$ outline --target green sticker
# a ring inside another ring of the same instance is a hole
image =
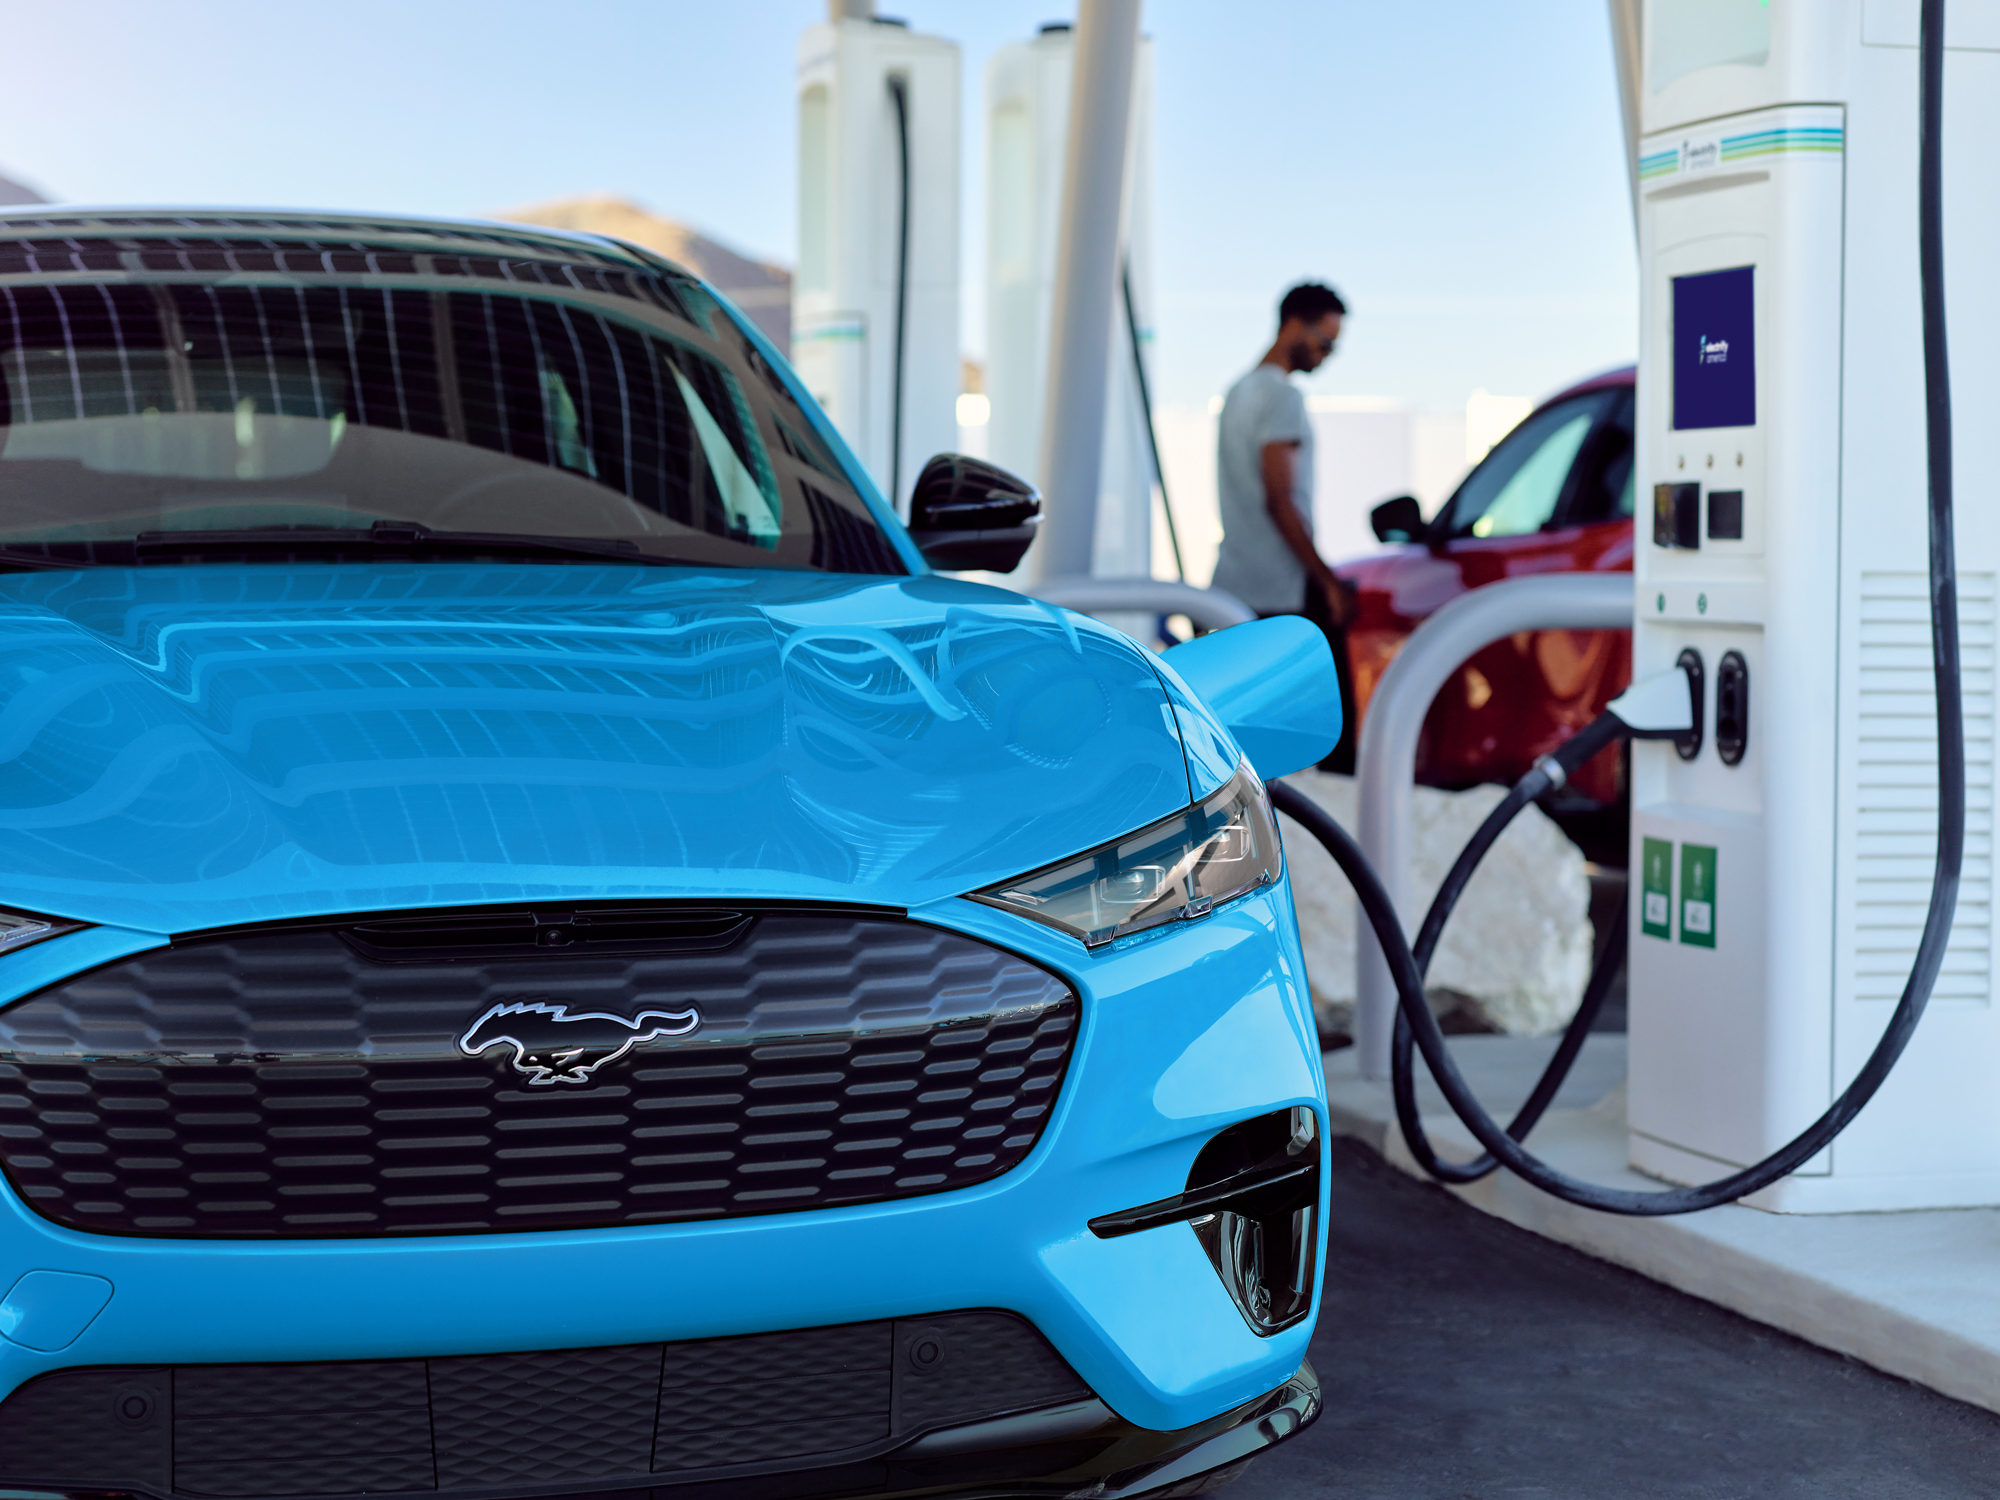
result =
[[[1644,838],[1642,855],[1642,897],[1641,928],[1644,935],[1671,940],[1671,873],[1672,845],[1670,841]]]
[[[1715,913],[1717,866],[1717,850],[1712,847],[1688,844],[1681,847],[1681,943],[1710,948],[1715,947]]]

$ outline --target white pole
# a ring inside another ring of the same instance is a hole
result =
[[[1522,631],[1630,629],[1634,586],[1624,573],[1538,575],[1506,580],[1472,590],[1430,615],[1407,639],[1374,690],[1362,723],[1357,754],[1358,842],[1396,908],[1407,935],[1413,938],[1424,913],[1415,906],[1411,868],[1415,851],[1413,795],[1418,745],[1424,720],[1439,691],[1463,663],[1487,645]],[[1392,1037],[1399,997],[1381,948],[1368,922],[1357,923],[1355,1048],[1361,1077],[1375,1079],[1390,1077]]]
[[[1042,471],[1046,481],[1047,512],[1035,550],[1034,571],[1037,578],[1088,575],[1092,567],[1107,398],[1111,333],[1118,286],[1120,222],[1141,0],[1079,0],[1056,273]]]
[[[1641,71],[1642,65],[1642,0],[1607,0],[1615,67],[1619,90],[1621,115],[1635,228],[1636,233],[1638,213],[1637,147],[1640,130]]]

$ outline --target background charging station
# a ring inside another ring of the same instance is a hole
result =
[[[1926,568],[1924,380],[1919,322],[1917,0],[1691,0],[1645,6],[1638,178],[1641,296],[1634,676],[1641,679],[1695,653],[1701,682],[1700,745],[1632,745],[1629,1146],[1632,1165],[1673,1182],[1702,1182],[1771,1154],[1821,1114],[1875,1046],[1909,971],[1923,923],[1936,836],[1936,753]],[[1851,1127],[1801,1170],[1745,1201],[1785,1212],[1836,1212],[2000,1203],[2000,1017],[1994,1009],[1991,939],[1994,596],[2000,561],[2000,338],[2000,287],[1988,273],[2000,213],[2000,7],[1994,0],[1955,0],[1949,11],[1944,99],[1945,248],[1954,404],[1968,793],[1966,873],[1947,959],[1923,1023],[1892,1076]]]
[[[960,54],[956,43],[863,15],[808,27],[798,43],[799,259],[794,287],[792,361],[803,381],[884,493],[904,513],[910,486],[930,456],[958,448],[955,402],[959,387],[959,230]]]

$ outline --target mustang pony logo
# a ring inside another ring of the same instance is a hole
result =
[[[514,1047],[513,1068],[527,1075],[529,1085],[588,1083],[596,1068],[620,1058],[644,1040],[690,1033],[701,1023],[695,1008],[676,1011],[643,1011],[631,1019],[603,1013],[570,1013],[563,1002],[533,999],[495,1004],[474,1021],[458,1039],[458,1048],[471,1057],[503,1043]]]

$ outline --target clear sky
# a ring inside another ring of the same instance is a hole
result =
[[[1264,347],[1277,294],[1302,276],[1332,281],[1354,310],[1342,348],[1311,388],[1456,408],[1474,387],[1530,396],[1631,356],[1637,345],[1635,258],[1605,4],[1591,0],[1146,0],[1144,25],[1156,43],[1157,396],[1163,401],[1206,401]],[[792,261],[795,229],[792,70],[798,32],[825,14],[824,0],[484,0],[348,0],[337,8],[280,0],[65,0],[61,5],[17,0],[6,7],[7,86],[0,90],[0,172],[66,201],[285,205],[474,215],[581,192],[614,191],[765,257]],[[967,276],[978,272],[981,68],[995,48],[1074,14],[1074,0],[882,0],[880,8],[964,47]],[[965,345],[980,349],[976,297],[968,296]]]

